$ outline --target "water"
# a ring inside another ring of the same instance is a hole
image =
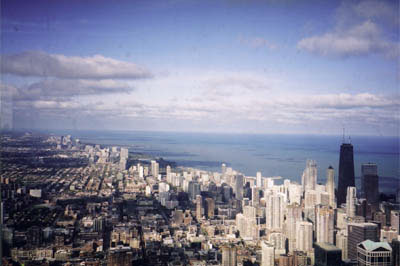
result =
[[[257,171],[261,171],[264,176],[278,176],[299,182],[307,159],[313,159],[317,161],[318,169],[318,182],[325,182],[325,172],[329,165],[333,166],[336,172],[336,181],[338,168],[340,146],[343,139],[339,136],[290,135],[217,134],[205,133],[184,133],[162,132],[128,131],[82,131],[56,132],[52,131],[56,134],[68,134],[80,138],[82,142],[101,144],[129,146],[130,151],[142,152],[174,161],[179,165],[198,168],[211,171],[220,171],[221,164],[225,163],[232,168],[250,176],[255,176]],[[378,173],[381,179],[380,186],[382,191],[393,191],[399,187],[399,137],[381,137],[353,136],[351,141],[354,147],[354,157],[356,178],[361,175],[361,163],[372,162],[378,164]]]

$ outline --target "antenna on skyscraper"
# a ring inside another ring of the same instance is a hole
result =
[[[349,137],[349,144],[351,144],[351,137],[349,135],[348,139]]]
[[[343,126],[343,143],[345,143],[345,128]]]

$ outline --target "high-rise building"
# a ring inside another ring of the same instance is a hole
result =
[[[278,230],[282,229],[284,218],[284,201],[283,203],[284,198],[282,194],[278,193],[277,195],[271,194],[272,195],[267,195],[266,206],[266,228],[270,230]]]
[[[242,199],[243,201],[243,192],[244,180],[244,176],[240,174],[238,175],[236,175],[236,199],[241,201]]]
[[[214,217],[214,215],[215,203],[213,198],[207,198],[205,199],[206,205],[206,210],[207,218],[210,219]]]
[[[392,248],[392,258],[393,266],[400,266],[400,240],[393,240],[391,244]]]
[[[318,242],[314,244],[315,250],[315,266],[337,266],[342,264],[342,253],[341,249],[338,248],[332,244],[326,243],[320,243]]]
[[[317,166],[315,161],[313,160],[307,160],[305,170],[303,171],[302,180],[303,191],[310,190],[315,190],[317,181]]]
[[[340,149],[339,172],[338,184],[337,205],[339,206],[346,202],[347,187],[351,186],[355,187],[354,163],[353,150],[353,145],[349,143],[343,143]]]
[[[221,166],[221,172],[223,176],[226,172],[227,168],[226,169],[226,165],[224,162]]]
[[[365,240],[357,245],[357,260],[359,266],[388,266],[393,265],[391,259],[392,261],[392,249],[390,245],[386,242],[376,242],[369,240]]]
[[[331,208],[336,208],[335,188],[334,171],[334,170],[332,166],[329,166],[327,170],[327,173],[326,190],[329,196],[329,206],[333,207]]]
[[[353,187],[349,186],[348,188],[347,186],[346,204],[346,212],[347,216],[351,218],[355,217],[356,213],[356,205],[357,201],[356,192],[356,187]]]
[[[118,246],[109,249],[108,259],[107,266],[121,266],[119,265],[125,266],[132,265],[132,260],[133,258],[132,247]]]
[[[262,188],[263,187],[262,176],[261,172],[257,172],[256,175],[256,185],[258,188]]]
[[[327,206],[322,206],[320,205],[316,207],[316,236],[317,242],[334,244],[334,210],[331,208]]]
[[[223,247],[222,248],[222,266],[236,266],[237,260],[236,247],[230,246],[225,246]]]
[[[252,206],[257,207],[259,204],[259,188],[257,187],[252,187],[251,192],[252,190]]]
[[[398,233],[399,235],[400,233],[400,211],[396,210],[392,210],[391,213],[391,217],[390,221],[391,227],[395,229]]]
[[[194,201],[196,200],[196,196],[199,195],[200,195],[200,184],[198,183],[193,181],[189,181],[188,186],[188,193],[191,200]]]
[[[377,224],[371,223],[349,223],[347,228],[348,238],[347,244],[348,258],[349,259],[354,261],[357,260],[357,245],[362,242],[366,240],[371,240],[377,242],[378,240],[378,228]]]
[[[154,178],[158,178],[159,172],[159,163],[158,163],[154,160],[152,160],[151,163],[151,174]]]
[[[303,221],[304,222],[300,222],[296,223],[296,248],[297,250],[307,252],[312,250],[313,238],[313,227],[312,223]]]
[[[275,251],[275,255],[279,255],[286,254],[286,246],[287,238],[283,233],[279,232],[272,232],[268,234],[268,241],[270,244],[274,246]]]
[[[274,266],[275,264],[275,256],[274,246],[267,242],[268,241],[263,241],[261,245],[262,247],[262,259],[261,266]]]
[[[202,197],[201,195],[197,195],[196,198],[196,217],[198,221],[200,221],[202,217]]]
[[[166,178],[168,183],[172,183],[171,174],[171,169],[170,165],[167,165],[166,168]]]
[[[367,202],[372,205],[374,211],[378,208],[379,200],[379,183],[377,171],[377,165],[374,163],[366,163],[361,165],[361,171],[362,175],[361,180],[361,186],[363,197],[366,198]]]
[[[291,252],[295,250],[296,244],[296,223],[302,221],[302,208],[300,205],[296,204],[292,204],[287,206],[287,211],[285,223],[285,233],[288,239],[288,244],[289,252]]]
[[[347,229],[341,229],[343,230],[339,230],[336,234],[336,247],[340,248],[342,252],[342,260],[347,260],[348,258],[347,247],[348,249],[348,240]]]

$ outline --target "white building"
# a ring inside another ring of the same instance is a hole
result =
[[[268,241],[264,241],[261,243],[262,251],[262,259],[261,266],[273,266],[275,265],[274,246],[267,242]]]
[[[347,187],[346,206],[346,210],[347,216],[351,218],[356,216],[356,204],[357,200],[356,193],[356,187]]]
[[[312,251],[313,237],[313,227],[312,223],[303,221],[304,222],[300,222],[296,223],[296,248],[297,250],[307,252]]]

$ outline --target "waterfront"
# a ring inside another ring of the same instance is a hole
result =
[[[264,176],[281,176],[300,183],[302,173],[307,159],[313,159],[317,161],[318,169],[318,181],[324,184],[326,168],[332,165],[336,171],[336,181],[339,158],[339,151],[343,136],[291,135],[222,134],[208,133],[185,133],[138,131],[48,131],[58,134],[71,134],[79,138],[84,142],[107,145],[129,146],[131,152],[140,152],[161,157],[167,160],[175,161],[178,165],[197,168],[210,171],[219,171],[221,164],[225,163],[248,176],[255,176],[257,171],[261,171]],[[356,182],[360,179],[361,163],[373,162],[378,164],[378,173],[381,178],[380,186],[382,191],[392,192],[399,187],[399,137],[390,137],[352,136],[351,141],[354,146],[354,153]]]

